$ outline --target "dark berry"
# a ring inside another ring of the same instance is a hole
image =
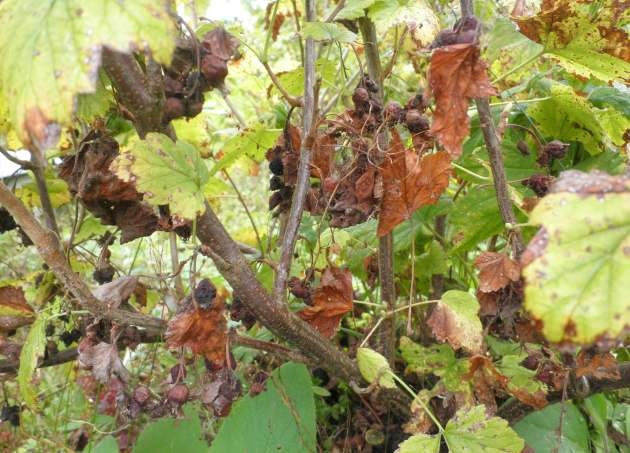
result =
[[[282,160],[281,158],[277,158],[272,160],[269,162],[269,168],[271,172],[275,175],[280,176],[283,174],[283,165]]]
[[[14,229],[18,226],[15,221],[8,211],[4,208],[0,207],[0,234]]]
[[[425,131],[429,129],[429,121],[416,109],[407,111],[405,118],[405,123],[410,132],[415,133],[419,133]]]
[[[537,174],[531,176],[523,181],[522,182],[523,185],[530,188],[539,197],[543,197],[548,193],[550,185],[554,178],[547,175]]]
[[[101,285],[112,281],[115,274],[115,269],[109,264],[104,267],[95,269],[92,275],[95,281]]]
[[[278,190],[284,187],[284,184],[283,179],[278,176],[273,176],[270,180],[270,190],[273,191]]]
[[[189,395],[189,391],[188,387],[184,384],[179,383],[173,386],[167,393],[167,398],[169,402],[174,405],[179,406],[183,404],[187,401]]]
[[[186,109],[184,101],[178,98],[174,97],[169,97],[166,101],[164,105],[163,119],[167,122],[184,116]]]
[[[195,299],[197,303],[201,308],[205,309],[209,308],[211,304],[217,293],[216,287],[211,283],[209,279],[202,279],[199,283],[195,289],[194,292]]]

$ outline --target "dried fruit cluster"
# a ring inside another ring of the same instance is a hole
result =
[[[190,118],[194,117],[201,112],[204,101],[204,92],[214,88],[221,87],[228,72],[228,62],[237,56],[238,41],[220,26],[206,33],[201,43],[196,38],[180,39],[177,44],[171,65],[164,70],[165,74],[164,82],[166,101],[164,106],[163,121],[166,125],[171,120],[183,117]]]

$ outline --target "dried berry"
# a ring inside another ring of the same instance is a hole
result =
[[[269,169],[274,175],[281,176],[283,173],[283,164],[281,158],[277,158],[272,160],[269,162]]]
[[[102,284],[108,283],[112,281],[115,274],[115,269],[109,264],[101,268],[96,268],[92,275],[92,276],[97,283]]]
[[[183,117],[185,115],[186,107],[184,101],[176,97],[169,97],[166,101],[163,108],[163,120],[166,122],[179,118]]]
[[[539,174],[535,174],[522,181],[522,185],[528,187],[534,191],[538,197],[542,197],[547,195],[551,182],[555,179],[551,176]]]
[[[280,191],[278,191],[273,193],[272,194],[269,199],[269,210],[271,211],[279,205],[284,200]]]
[[[284,184],[283,179],[278,176],[273,176],[270,180],[270,190],[273,191],[278,190],[284,187]]]
[[[0,207],[0,234],[5,233],[3,232],[14,230],[17,226],[15,221],[8,211],[4,208]]]
[[[240,321],[246,329],[250,329],[256,322],[256,318],[253,314],[238,297],[234,297],[234,298],[230,306],[230,318],[234,321]]]
[[[50,337],[50,336],[54,335],[55,330],[55,326],[52,324],[50,323],[46,325],[45,329],[45,333],[46,337]]]
[[[10,405],[12,406],[5,405],[2,409],[0,413],[0,421],[8,421],[12,426],[17,427],[20,425],[20,407],[16,405]]]
[[[426,117],[423,116],[419,111],[414,109],[415,110],[407,110],[405,117],[405,123],[407,127],[411,133],[419,133],[425,131],[429,129],[430,125]]]
[[[139,386],[134,390],[133,395],[133,400],[141,406],[143,406],[149,399],[151,395],[151,393],[149,389],[145,386]]]
[[[186,107],[186,112],[185,116],[188,118],[192,118],[196,116],[202,112],[204,100],[203,96],[201,96],[201,99],[196,100],[187,102]]]
[[[404,110],[399,103],[394,101],[391,101],[386,104],[384,113],[385,119],[390,126],[401,122],[404,120],[405,114]]]
[[[198,284],[194,291],[194,295],[197,303],[201,308],[205,309],[209,308],[217,293],[216,287],[211,283],[209,279],[202,279]]]
[[[76,341],[78,341],[81,337],[81,332],[77,329],[75,328],[70,331],[66,331],[64,332],[60,335],[60,339],[64,344],[65,346],[69,346]]]
[[[186,369],[184,365],[180,363],[173,366],[170,370],[170,375],[171,383],[175,383],[179,382],[185,378],[187,374]]]
[[[367,112],[369,109],[369,105],[370,97],[369,93],[366,88],[359,87],[355,89],[352,98],[356,110]]]
[[[529,146],[527,144],[524,140],[520,140],[517,144],[516,146],[518,151],[524,156],[529,156],[530,154]]]
[[[287,285],[291,294],[300,299],[303,299],[307,305],[311,305],[311,291],[310,287],[307,282],[303,281],[297,277],[292,277],[288,280]]]
[[[184,384],[179,383],[174,385],[167,393],[167,399],[169,403],[176,406],[180,406],[186,402],[189,395],[189,391],[188,387]]]
[[[541,153],[538,157],[537,161],[541,166],[546,167],[550,167],[554,159],[560,159],[564,157],[568,149],[569,145],[558,140],[554,140],[544,145]]]

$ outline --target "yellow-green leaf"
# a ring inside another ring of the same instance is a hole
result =
[[[543,227],[531,241],[522,259],[524,265],[523,274],[526,280],[525,293],[525,308],[543,324],[543,334],[552,342],[566,341],[580,343],[590,343],[605,335],[614,339],[629,326],[630,300],[627,287],[630,280],[630,178],[623,176],[614,177],[600,172],[584,173],[574,170],[562,173],[552,188],[552,192],[541,200],[531,214],[530,222]]]
[[[68,125],[72,119],[77,94],[95,92],[102,46],[126,52],[138,49],[149,49],[159,62],[169,64],[177,35],[175,23],[169,15],[168,2],[149,0],[5,0],[0,5],[0,94],[10,106],[11,121],[24,142],[37,140],[40,146],[50,148],[57,143],[61,125]]]
[[[195,218],[198,213],[204,211],[204,187],[209,178],[208,171],[197,150],[188,143],[180,141],[174,142],[165,135],[157,133],[149,133],[144,140],[135,142],[130,149],[123,151],[112,164],[111,168],[123,180],[135,183],[137,190],[143,193],[146,201],[156,205],[169,204],[171,213],[179,217],[190,219]]]
[[[30,407],[37,407],[36,396],[36,392],[33,386],[32,381],[33,375],[36,369],[39,358],[43,357],[46,343],[45,326],[45,320],[43,316],[39,316],[32,325],[30,329],[20,353],[19,367],[17,379],[21,396],[25,403]]]
[[[358,348],[356,358],[361,375],[371,384],[375,383],[384,388],[395,388],[395,383],[392,377],[392,371],[385,357],[373,350],[368,348]]]

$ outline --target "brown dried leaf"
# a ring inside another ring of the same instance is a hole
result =
[[[309,323],[323,335],[330,338],[335,335],[341,320],[346,313],[352,310],[353,302],[352,275],[349,270],[335,267],[327,267],[324,271],[321,278],[320,285],[313,290],[313,305],[302,309],[298,314],[301,318]]]
[[[102,302],[106,303],[109,308],[117,308],[133,294],[139,283],[137,277],[125,276],[113,281],[99,286],[92,291],[93,295]]]
[[[316,177],[323,180],[330,174],[330,171],[333,164],[333,158],[336,145],[336,140],[329,135],[325,134],[317,136],[313,144],[312,150],[311,169],[310,173],[312,177]]]
[[[483,252],[475,259],[475,265],[479,270],[479,277],[480,281],[479,288],[480,291],[486,293],[497,291],[509,285],[510,282],[517,282],[520,278],[520,268],[519,264],[511,259],[506,254],[491,252]]]
[[[22,289],[14,286],[5,286],[0,288],[0,333],[13,331],[18,328],[32,323],[35,318],[35,312],[27,303]]]
[[[103,342],[96,344],[87,344],[82,341],[83,347],[78,347],[79,353],[78,359],[81,365],[87,369],[91,369],[93,376],[102,383],[108,383],[111,377],[115,375],[123,382],[128,382],[130,375],[120,359],[116,345]]]
[[[224,300],[219,296],[215,296],[206,308],[195,308],[192,303],[187,304],[183,311],[169,321],[166,333],[166,344],[171,348],[184,347],[190,347],[193,353],[201,355],[214,364],[222,366],[226,359],[227,323],[224,313]]]
[[[413,212],[423,206],[436,203],[442,193],[448,185],[451,171],[449,155],[445,152],[440,152],[424,156],[420,158],[413,152],[405,149],[398,133],[393,129],[391,145],[380,171],[383,182],[383,195],[377,233],[379,237],[388,234],[396,226],[410,217]]]
[[[480,51],[477,43],[463,43],[450,45],[438,48],[433,52],[428,73],[429,90],[435,96],[436,106],[431,131],[449,153],[453,159],[457,159],[462,153],[461,145],[469,131],[469,120],[467,111],[470,99],[480,97],[486,97],[496,94],[495,90],[490,84],[487,74],[487,64],[480,59]]]
[[[619,380],[621,377],[618,365],[616,359],[611,353],[607,352],[599,354],[594,354],[584,350],[578,354],[575,373],[578,378],[585,376],[591,376],[597,379],[602,379]]]

